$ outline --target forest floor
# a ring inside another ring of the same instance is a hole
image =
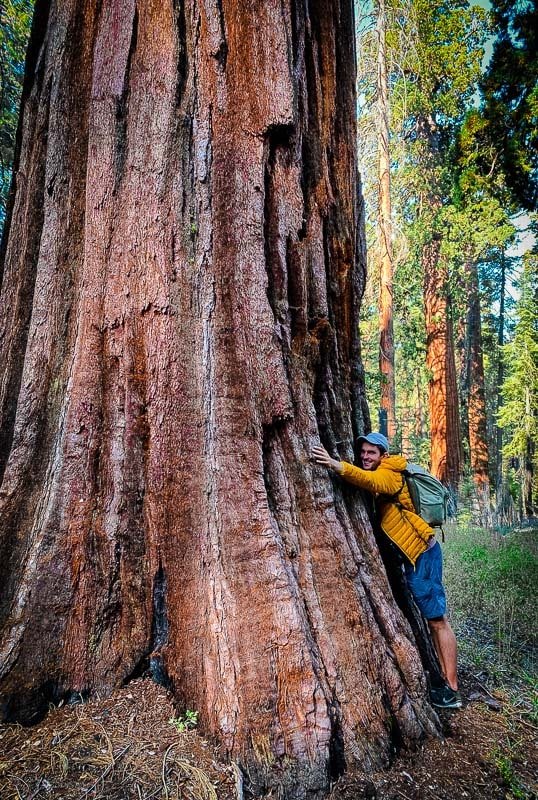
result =
[[[0,797],[5,800],[148,800],[155,798],[195,800],[237,800],[241,797],[239,776],[234,767],[221,761],[215,748],[194,730],[178,732],[173,702],[164,689],[147,679],[138,679],[107,698],[55,709],[38,725],[29,729],[18,726],[0,726]],[[470,674],[463,682],[464,707],[458,711],[442,711],[445,739],[428,741],[414,753],[400,753],[389,770],[368,775],[347,773],[334,785],[329,800],[459,800],[465,798],[484,800],[538,798],[538,727],[528,720],[528,709],[518,707],[502,692],[489,690]]]
[[[454,800],[465,798],[472,800],[536,800],[538,796],[538,724],[528,721],[527,713],[511,700],[504,690],[489,690],[471,674],[466,674],[462,683],[463,708],[456,711],[443,711],[439,713],[443,725],[444,739],[426,742],[417,752],[401,752],[389,770],[366,776],[343,776],[333,790],[331,800]]]
[[[446,578],[452,610],[452,619],[460,645],[463,709],[440,712],[444,738],[427,740],[416,752],[400,752],[389,769],[372,774],[346,772],[333,786],[329,800],[538,800],[538,692],[536,648],[536,572],[538,565],[536,536],[492,543],[482,532],[461,530],[448,537],[445,549]],[[193,730],[182,730],[185,720],[178,719],[173,700],[165,690],[147,678],[133,681],[109,697],[52,709],[42,722],[31,728],[9,725],[0,726],[0,800],[196,800],[247,800],[238,769],[222,761],[216,748]]]

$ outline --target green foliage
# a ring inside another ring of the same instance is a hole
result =
[[[454,136],[473,102],[480,76],[485,42],[490,30],[488,12],[463,0],[393,0],[387,4],[387,49],[390,97],[393,225],[395,232],[394,325],[397,417],[415,459],[428,463],[427,389],[429,378],[425,365],[426,347],[423,292],[422,249],[436,235],[444,241],[443,257],[449,260],[457,255],[451,292],[454,297],[458,285],[463,239],[473,236],[478,241],[472,248],[477,252],[490,248],[493,241],[504,241],[513,229],[504,230],[505,215],[501,208],[494,214],[485,201],[477,199],[472,210],[454,205]],[[369,239],[374,240],[377,179],[372,153],[375,149],[375,72],[375,35],[362,35],[359,47],[359,89],[361,100],[359,123],[360,150],[370,154],[370,158],[363,157],[362,169],[370,227]],[[378,277],[370,263],[370,272],[361,333],[365,356],[368,398],[371,405],[377,405],[381,377],[378,369],[376,301]]]
[[[492,537],[491,533],[459,522],[457,526],[449,527],[444,548],[444,572],[450,607],[461,642],[463,660],[492,672],[527,674],[536,673],[536,647],[538,643],[538,627],[535,609],[535,596],[538,583],[538,552],[535,534],[512,531],[503,536]],[[465,641],[467,629],[471,631],[469,641]]]
[[[491,753],[491,758],[497,769],[502,780],[508,791],[507,800],[526,800],[529,796],[517,778],[514,768],[514,756],[511,752],[507,752],[498,745]]]
[[[20,98],[24,74],[24,62],[27,43],[29,35],[33,5],[33,0],[1,0],[0,5],[0,231],[3,225],[8,192],[10,184]]]
[[[487,124],[482,111],[472,108],[464,117],[451,146],[448,156],[452,166],[452,185],[450,203],[445,206],[440,215],[440,221],[444,231],[443,246],[445,254],[453,261],[458,259],[458,255],[464,253],[466,258],[475,261],[484,260],[491,251],[503,251],[515,241],[516,230],[509,217],[516,211],[505,189],[505,178],[496,161],[497,154],[490,149],[484,134]]]
[[[506,456],[514,458],[525,483],[525,472],[534,473],[534,486],[522,487],[522,504],[528,507],[538,506],[538,487],[535,482],[538,471],[538,453],[536,449],[538,438],[538,253],[530,253],[525,260],[520,289],[521,293],[517,308],[517,320],[512,340],[503,349],[506,368],[506,376],[502,389],[502,405],[499,412],[498,423],[505,431],[506,436],[504,450]]]
[[[195,728],[198,723],[198,711],[186,710],[183,715],[177,718],[170,718],[169,723],[173,725],[178,733],[182,733]]]
[[[525,262],[521,283],[521,293],[517,308],[517,321],[512,341],[504,347],[507,376],[502,390],[503,404],[499,418],[499,424],[510,432],[510,438],[505,447],[505,455],[517,456],[525,451],[528,440],[538,438],[538,254],[529,254]]]
[[[401,127],[410,133],[421,118],[432,118],[440,131],[452,128],[462,116],[470,105],[480,74],[485,42],[488,32],[488,13],[478,6],[470,6],[466,0],[412,0],[408,5],[407,27],[410,31],[406,41],[410,46],[399,56],[403,69],[396,77],[394,84],[394,126],[396,131]]]
[[[538,577],[538,560],[532,557],[513,541],[510,541],[493,550],[485,544],[476,544],[470,543],[466,546],[462,546],[460,553],[461,562],[469,569],[475,583],[475,588],[481,595],[485,591],[487,597],[492,597],[501,589],[512,590],[517,603],[524,602],[526,597],[533,592],[534,582]],[[513,580],[517,574],[517,581]]]
[[[493,14],[497,35],[491,60],[483,84],[483,91],[486,99],[485,112],[488,127],[487,138],[502,164],[504,174],[516,200],[522,207],[532,210],[538,209],[538,11],[536,3],[530,0],[514,3],[507,0],[493,0]]]

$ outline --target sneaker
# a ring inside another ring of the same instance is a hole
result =
[[[445,686],[438,688],[432,688],[430,694],[432,705],[439,708],[451,709],[462,708],[462,703],[460,692],[454,690],[447,686]]]

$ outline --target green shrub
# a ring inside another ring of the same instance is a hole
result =
[[[536,646],[538,642],[538,627],[536,611],[536,587],[538,583],[538,550],[537,533],[512,531],[503,536],[465,524],[448,526],[444,551],[445,581],[453,621],[460,643],[461,654],[475,666],[500,670],[525,670],[531,675],[536,669]]]

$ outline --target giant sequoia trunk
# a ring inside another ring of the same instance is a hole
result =
[[[417,117],[417,136],[424,146],[423,157],[429,179],[427,188],[421,197],[420,206],[428,209],[422,221],[431,232],[429,240],[424,241],[421,254],[424,294],[426,333],[426,362],[430,375],[428,392],[431,453],[430,471],[440,480],[452,489],[453,495],[457,495],[462,465],[462,447],[460,429],[458,391],[456,374],[451,307],[447,266],[441,255],[442,236],[437,229],[438,225],[437,216],[442,204],[439,184],[440,152],[440,134],[434,119],[428,114]]]
[[[491,527],[492,523],[489,470],[489,451],[487,433],[487,420],[479,284],[477,263],[470,249],[465,258],[461,287],[463,304],[466,308],[466,313],[461,313],[457,323],[456,348],[456,369],[459,377],[458,384],[459,402],[462,437],[465,444],[465,461],[469,466],[474,488],[472,500],[474,518],[477,523],[485,527]]]
[[[427,366],[431,374],[429,385],[429,398],[431,453],[431,472],[456,493],[461,473],[462,457],[457,384],[450,302],[447,291],[448,277],[446,268],[440,257],[440,239],[435,237],[423,249],[424,290],[427,343]]]
[[[388,757],[396,741],[411,744],[436,727],[412,633],[393,600],[367,518],[357,494],[334,483],[308,456],[317,440],[350,460],[355,436],[366,423],[356,318],[364,274],[354,151],[354,66],[351,0],[183,3],[122,0],[102,4],[76,0],[38,1],[27,66],[18,157],[2,288],[2,421],[0,685],[4,718],[31,721],[52,701],[74,692],[106,691],[146,669],[172,687],[179,702],[199,711],[202,724],[243,767],[253,793],[277,789],[283,797],[317,796],[348,763],[375,766]]]
[[[395,366],[393,323],[393,262],[390,157],[389,138],[390,136],[386,44],[386,12],[384,0],[378,0],[376,4],[377,58],[377,96],[378,182],[377,258],[379,263],[380,282],[379,297],[379,367],[381,379],[380,396],[380,409],[385,412],[387,423],[387,435],[391,440],[396,434],[396,411]]]

